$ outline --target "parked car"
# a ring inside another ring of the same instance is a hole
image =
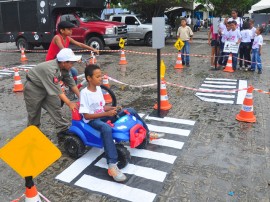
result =
[[[117,22],[112,22],[104,21],[96,17],[95,13],[99,13],[104,7],[103,1],[85,0],[70,0],[68,4],[66,1],[58,1],[52,4],[50,0],[29,0],[25,1],[0,1],[0,43],[12,42],[16,42],[18,49],[24,48],[28,50],[32,49],[36,46],[43,46],[45,50],[48,48],[52,39],[57,32],[56,28],[60,21],[69,21],[76,24],[71,37],[80,42],[85,43],[96,49],[103,49],[106,45],[112,49],[119,49],[119,42],[120,38],[127,39],[127,28],[125,24]]]
[[[153,27],[151,23],[146,23],[144,19],[142,19],[139,15],[131,14],[114,14],[116,15],[111,15],[109,19],[111,21],[115,21],[119,22],[124,23],[127,25],[127,30],[128,36],[127,40],[130,41],[144,41],[145,45],[152,46],[152,33]],[[165,25],[164,35],[165,39],[166,39],[172,36],[171,27],[170,25]]]

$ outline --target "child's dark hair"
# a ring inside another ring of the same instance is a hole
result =
[[[260,33],[261,34],[264,30],[265,29],[261,26],[259,27],[258,28],[258,29]]]
[[[250,27],[249,22],[244,22],[243,27],[243,29],[249,29]]]
[[[97,65],[94,64],[90,64],[86,66],[85,71],[84,70],[86,80],[87,80],[87,76],[88,76],[92,77],[93,75],[94,70],[100,69],[101,68]]]
[[[186,18],[181,18],[180,21],[180,23],[183,21],[187,22]]]
[[[238,25],[237,24],[237,22],[235,21],[231,21],[230,24]]]

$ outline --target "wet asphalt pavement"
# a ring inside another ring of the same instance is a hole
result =
[[[169,101],[173,106],[168,115],[170,117],[186,119],[196,121],[195,127],[184,146],[181,156],[177,158],[173,170],[166,179],[162,192],[157,196],[157,201],[243,201],[269,201],[270,193],[270,162],[269,149],[270,143],[269,127],[270,118],[269,107],[270,102],[269,95],[254,92],[254,113],[258,121],[253,124],[235,121],[235,115],[239,113],[242,105],[233,105],[212,103],[202,101],[195,96],[195,92],[188,90],[167,85]],[[205,78],[216,78],[245,79],[256,88],[269,91],[270,61],[269,53],[270,49],[268,41],[263,47],[262,59],[263,63],[263,74],[239,71],[232,73],[226,73],[221,70],[217,71],[210,70],[210,58],[202,57],[191,57],[190,67],[175,71],[176,54],[163,56],[167,69],[165,79],[170,82],[183,85],[188,87],[199,88]],[[98,63],[109,76],[122,82],[135,85],[151,84],[156,82],[156,57],[150,55],[131,53],[125,54],[129,65],[123,66],[118,66],[120,53],[105,53],[97,58]],[[97,193],[90,192],[78,187],[73,187],[53,179],[74,161],[66,155],[62,148],[59,149],[64,153],[62,157],[34,180],[39,191],[53,202],[64,201],[78,201],[82,202],[93,201],[117,201],[117,199]],[[13,78],[5,78],[0,80],[0,148],[25,128],[27,123],[27,116],[22,93],[12,93]],[[115,92],[119,105],[134,107],[139,113],[151,113],[156,99],[156,87],[133,88],[110,82],[111,88]],[[11,168],[0,160],[0,201],[4,202],[12,200],[18,197],[25,191],[24,182]],[[0,52],[0,67],[13,67],[20,64],[20,52]],[[44,110],[42,117],[42,132],[57,145],[53,122]],[[207,56],[210,54],[210,48],[205,41],[197,39],[195,34],[195,39],[191,46],[191,54],[199,54]],[[45,60],[45,52],[37,53],[26,53],[28,64],[37,64]],[[156,53],[151,47],[141,46],[127,46],[126,50]],[[169,40],[165,47],[160,51],[164,53],[177,53],[172,40]],[[11,44],[0,44],[0,51],[4,49],[15,50],[15,46]],[[69,109],[65,106],[63,110],[65,116],[70,118]],[[76,66],[80,73],[83,73],[84,65],[77,64]],[[25,72],[20,72],[21,78],[25,82]],[[207,34],[202,32],[197,34],[205,35]]]

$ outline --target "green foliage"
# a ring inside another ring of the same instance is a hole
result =
[[[122,5],[122,7],[127,8],[127,9],[136,13],[140,14],[149,20],[153,17],[163,16],[163,14],[166,8],[174,7],[175,6],[179,6],[179,4],[181,0],[118,0]]]
[[[252,5],[260,1],[261,0],[208,0],[214,5],[215,9],[215,14],[218,15],[226,14],[230,14],[232,9],[235,8],[239,11],[240,15],[248,12],[248,10],[250,10]],[[207,0],[194,0],[199,3],[203,3],[207,2]]]

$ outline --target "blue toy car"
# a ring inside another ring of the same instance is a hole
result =
[[[137,118],[133,116],[126,110],[124,111],[127,115],[122,116],[113,123],[109,121],[107,122],[112,128],[112,136],[115,141],[118,154],[118,167],[121,168],[125,167],[131,159],[129,151],[124,146],[122,143],[129,142],[131,148],[135,148],[142,149],[146,147],[149,141],[149,136],[146,130],[141,122]],[[100,132],[96,130],[82,120],[82,116],[79,114],[78,110],[72,111],[72,124],[69,130],[69,135],[65,136],[64,143],[64,148],[68,155],[74,158],[78,158],[85,153],[86,146],[89,147],[94,147],[103,148],[103,143],[100,134]]]

